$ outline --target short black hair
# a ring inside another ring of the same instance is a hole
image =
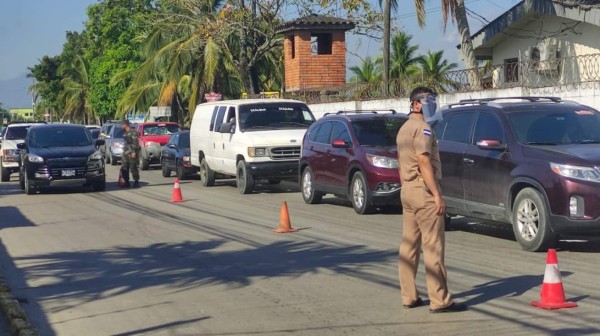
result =
[[[125,125],[130,126],[130,121],[127,119],[123,119],[121,122],[122,125]]]
[[[420,86],[413,89],[410,94],[410,100],[411,102],[416,101],[420,99],[419,96],[423,94],[435,94],[435,93],[431,88],[423,86]]]

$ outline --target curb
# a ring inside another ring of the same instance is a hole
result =
[[[9,287],[5,280],[0,276],[0,309],[6,320],[11,333],[15,336],[39,336],[39,333],[27,321],[26,315],[19,302],[11,292]]]

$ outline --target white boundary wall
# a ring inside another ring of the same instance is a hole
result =
[[[590,83],[583,86],[566,88],[562,87],[556,87],[540,88],[536,89],[521,87],[473,92],[442,94],[438,97],[438,106],[455,103],[462,99],[486,98],[516,96],[556,96],[566,100],[572,100],[582,104],[587,105],[600,110],[600,83]],[[309,107],[317,119],[321,118],[325,113],[333,113],[343,110],[349,111],[358,110],[386,110],[393,109],[400,113],[409,113],[409,102],[408,98],[400,98],[398,99],[393,99],[362,101],[353,101],[330,103],[310,104]]]

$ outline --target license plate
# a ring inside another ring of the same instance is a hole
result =
[[[67,177],[71,177],[76,175],[76,171],[73,169],[64,169],[66,170],[62,170],[62,176]]]

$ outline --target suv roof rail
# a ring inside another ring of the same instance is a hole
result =
[[[40,121],[26,120],[14,120],[10,122],[6,125],[17,124],[45,124],[48,122],[44,121]]]
[[[397,111],[393,109],[384,109],[382,110],[341,110],[334,113],[333,112],[329,113],[325,113],[324,116],[331,115],[339,115],[358,114],[369,113],[373,114],[377,114],[380,112],[391,112],[391,113],[396,115]]]
[[[499,100],[514,100],[516,99],[527,100],[531,102],[550,101],[555,103],[559,103],[564,101],[559,97],[545,96],[511,96],[509,97],[482,98],[470,99],[464,99],[459,101],[458,103],[449,105],[450,107],[459,105],[472,104],[477,104],[484,105],[491,102],[495,102]]]

